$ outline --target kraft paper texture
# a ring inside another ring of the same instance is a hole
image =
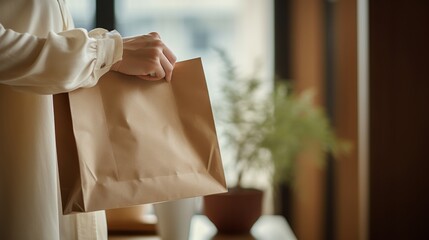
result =
[[[67,94],[54,95],[54,101],[58,160],[62,202],[64,214],[75,212],[84,212],[132,206],[140,204],[166,201],[225,192],[226,186],[217,137],[201,60],[199,58],[176,63],[171,82],[161,81],[145,81],[138,78],[114,72],[110,72],[104,75],[95,87],[77,90]]]

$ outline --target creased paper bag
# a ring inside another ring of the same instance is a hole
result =
[[[148,81],[114,72],[110,72],[104,75],[95,87],[77,90],[66,94],[54,95],[54,102],[57,150],[63,213],[83,212],[131,206],[140,204],[158,202],[225,192],[226,186],[216,133],[201,59],[194,59],[176,63],[171,82],[161,81]]]

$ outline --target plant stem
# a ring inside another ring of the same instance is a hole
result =
[[[241,171],[238,173],[237,184],[237,188],[242,188],[242,183],[243,171]]]

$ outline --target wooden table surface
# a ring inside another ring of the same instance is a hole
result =
[[[286,220],[282,216],[270,215],[264,215],[256,222],[251,231],[252,234],[235,236],[231,235],[216,235],[217,231],[215,227],[207,217],[203,215],[195,215],[192,220],[189,240],[295,240],[296,238]],[[110,235],[108,240],[161,240],[159,236],[153,235]]]

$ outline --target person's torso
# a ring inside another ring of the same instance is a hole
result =
[[[15,31],[23,33],[26,32],[41,37],[46,37],[49,31],[60,32],[69,29],[73,27],[73,23],[70,15],[66,8],[64,0],[0,0],[0,23],[7,29],[11,29]]]
[[[54,147],[53,108],[52,95],[41,95],[17,91],[11,87],[7,85],[0,84],[0,160],[11,159],[22,159],[28,157],[36,159],[54,159],[55,155]],[[0,22],[6,29],[10,29],[22,33],[29,33],[43,38],[47,36],[50,31],[58,32],[73,28],[71,17],[65,6],[64,0],[0,0]]]

